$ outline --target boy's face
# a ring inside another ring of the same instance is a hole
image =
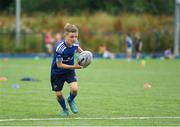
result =
[[[78,33],[77,32],[75,33],[69,33],[65,34],[65,39],[67,43],[71,46],[72,45],[77,41],[78,37]]]

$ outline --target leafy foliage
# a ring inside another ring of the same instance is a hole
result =
[[[84,0],[80,1],[74,0],[43,0],[39,1],[35,0],[21,0],[21,3],[23,12],[30,14],[37,12],[50,12],[52,13],[63,12],[67,14],[74,15],[80,14],[82,12],[86,12],[93,13],[97,11],[104,11],[110,14],[116,15],[117,14],[125,12],[136,13],[147,13],[159,15],[163,14],[164,15],[173,15],[174,7],[174,1],[172,0],[122,0]],[[8,7],[9,8],[13,8],[15,0],[7,0],[5,1],[1,1],[0,11],[1,10],[6,11]]]

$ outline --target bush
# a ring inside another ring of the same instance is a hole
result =
[[[106,43],[108,47],[111,52],[125,52],[125,35],[127,32],[132,34],[133,38],[136,33],[140,33],[142,37],[143,42],[143,51],[147,53],[156,52],[161,52],[168,48],[171,48],[173,45],[173,17],[169,16],[154,16],[146,14],[141,15],[127,14],[127,13],[117,16],[108,15],[107,13],[99,12],[95,14],[89,14],[85,13],[79,16],[70,16],[58,14],[54,15],[55,14],[47,15],[34,15],[34,17],[23,15],[21,20],[22,25],[21,30],[22,31],[21,38],[21,42],[20,49],[15,49],[15,37],[14,33],[15,29],[14,23],[12,21],[16,18],[11,16],[9,17],[5,16],[1,16],[0,29],[1,34],[0,35],[1,39],[0,48],[0,52],[45,52],[44,43],[44,37],[43,33],[44,33],[50,30],[54,33],[53,38],[56,32],[62,32],[64,25],[68,22],[75,24],[79,27],[80,31],[79,35],[79,39],[82,47],[83,48],[93,51],[98,52],[98,48],[101,43]]]

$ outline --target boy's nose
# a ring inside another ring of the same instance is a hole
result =
[[[75,41],[77,41],[77,38],[72,39]]]

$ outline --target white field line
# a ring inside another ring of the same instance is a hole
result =
[[[81,117],[67,118],[30,118],[14,119],[13,118],[7,119],[0,119],[0,122],[16,121],[51,121],[66,120],[140,120],[155,119],[180,119],[180,116],[161,116],[157,117],[100,117],[92,118],[94,117],[90,118],[90,117],[85,118]]]

